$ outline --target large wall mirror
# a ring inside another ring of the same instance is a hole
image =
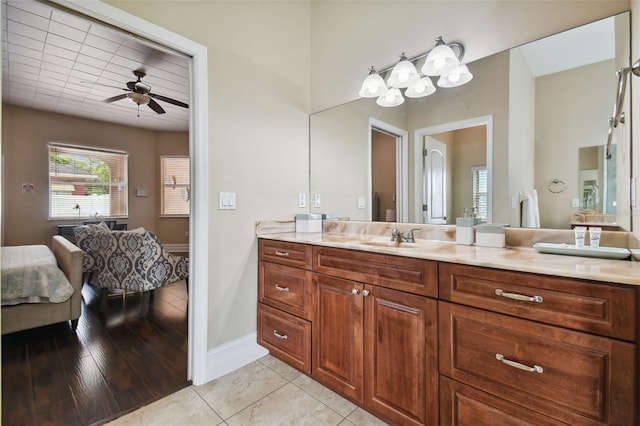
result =
[[[439,90],[426,98],[409,99],[401,106],[390,108],[379,107],[373,99],[361,99],[310,115],[310,191],[312,212],[325,212],[353,220],[453,224],[456,217],[474,211],[486,221],[514,226],[568,229],[576,221],[607,222],[611,229],[630,230],[629,186],[630,166],[630,120],[614,129],[612,159],[607,159],[601,148],[607,143],[608,125],[616,95],[616,70],[630,65],[630,20],[629,13],[623,13],[467,64],[474,77],[472,81],[460,87]],[[537,197],[538,221],[526,214],[528,203]]]

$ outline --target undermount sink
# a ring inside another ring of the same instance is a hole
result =
[[[388,241],[364,241],[359,244],[375,247],[398,248],[415,248],[417,247],[415,243],[400,242]]]

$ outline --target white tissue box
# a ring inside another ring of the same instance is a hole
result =
[[[474,245],[474,221],[469,218],[456,218],[456,243],[462,245]]]
[[[296,218],[296,232],[307,233],[318,232],[322,232],[322,214],[297,214],[295,220]]]
[[[476,225],[476,246],[493,247],[501,248],[505,246],[505,232],[504,225],[498,224],[485,224],[481,225]]]

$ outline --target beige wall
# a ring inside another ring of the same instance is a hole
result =
[[[2,114],[3,204],[3,245],[38,244],[47,244],[56,233],[58,224],[76,223],[72,220],[48,220],[48,142],[56,142],[126,151],[129,155],[129,218],[117,220],[133,228],[141,226],[157,233],[163,243],[186,243],[189,237],[184,237],[184,223],[188,219],[166,219],[159,228],[157,224],[159,208],[159,153],[188,153],[188,136],[183,133],[163,133],[13,106],[2,105]],[[36,190],[32,193],[22,193],[21,187],[23,183],[34,183]],[[146,189],[149,197],[136,197],[136,189]]]
[[[110,4],[205,45],[209,56],[209,100],[210,156],[209,181],[211,193],[209,291],[209,347],[214,347],[254,331],[257,275],[254,224],[255,220],[292,218],[297,211],[297,194],[308,192],[308,113],[356,99],[358,89],[368,67],[389,65],[403,49],[410,55],[426,50],[438,34],[464,42],[470,61],[570,27],[627,10],[629,0],[556,1],[550,14],[550,3],[543,1],[506,2],[499,0],[467,2],[437,1],[414,2],[238,1],[171,1],[155,2],[108,0]],[[235,191],[238,196],[238,210],[218,211],[216,204],[218,191]],[[506,153],[495,160],[506,164]],[[506,172],[495,181],[507,181]],[[394,27],[393,32],[379,30]]]
[[[432,48],[436,37],[443,36],[444,40],[462,42],[466,50],[464,62],[470,62],[564,30],[629,10],[629,0],[524,0],[520,1],[488,0],[431,0],[427,1],[311,1],[311,102],[311,111],[316,112],[358,98],[358,89],[372,64],[378,69],[393,66],[402,51],[409,57],[414,57]]]
[[[603,75],[615,76],[615,62],[611,60],[545,76],[536,79],[536,93],[535,156],[546,161],[536,161],[535,170],[535,186],[538,191],[540,211],[540,224],[542,228],[569,228],[570,215],[579,209],[571,207],[573,198],[580,198],[578,178],[578,147],[602,145],[606,142],[607,122],[602,118],[610,116],[614,100],[611,85],[616,83],[611,81],[606,84],[593,84],[601,80]],[[566,183],[566,190],[559,193],[552,193],[546,188],[556,178]],[[596,101],[585,103],[582,98],[586,92]],[[556,97],[557,93],[564,93]]]
[[[632,177],[636,179],[635,194],[635,200],[640,200],[640,185],[638,181],[640,178],[640,150],[638,146],[640,139],[640,78],[635,76],[630,76],[630,95],[628,98],[633,106],[632,110],[632,129],[633,141],[635,148],[632,152],[633,156],[632,161]],[[630,58],[632,63],[640,58],[640,0],[631,0],[631,41],[632,53]],[[632,228],[636,236],[640,237],[640,208],[634,206],[632,218]],[[637,201],[635,206],[640,206]]]
[[[257,248],[254,223],[266,219],[292,219],[296,213],[309,211],[297,207],[298,193],[307,193],[309,188],[308,133],[310,54],[310,4],[305,1],[167,1],[157,2],[108,0],[110,4],[204,45],[208,48],[209,96],[209,148],[210,234],[208,347],[212,348],[256,331],[257,267]],[[236,192],[237,196],[237,210],[218,210],[218,195],[220,191]]]

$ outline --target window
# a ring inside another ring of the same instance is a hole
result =
[[[104,217],[122,217],[128,215],[128,185],[127,170],[128,156],[127,152],[103,150],[99,149],[50,143],[49,148],[49,217],[53,219],[89,218],[96,215]]]
[[[472,167],[472,172],[473,206],[477,217],[485,221],[487,220],[487,203],[488,199],[487,188],[487,170],[485,166],[479,166],[475,167]]]
[[[161,197],[161,215],[166,216],[188,216],[190,213],[190,172],[189,157],[185,156],[161,156],[161,180],[162,184]]]

